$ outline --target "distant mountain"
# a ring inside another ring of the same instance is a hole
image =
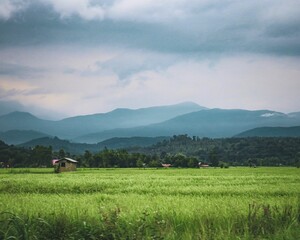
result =
[[[288,116],[292,118],[299,118],[300,120],[300,112],[291,112],[293,113],[289,113]]]
[[[300,119],[291,117],[283,113],[266,110],[251,111],[236,109],[231,110],[217,109],[211,109],[191,113],[176,117],[163,123],[155,125],[153,126],[158,130],[163,131],[167,128],[169,132],[171,131],[176,134],[185,133],[190,135],[194,135],[202,137],[211,137],[215,138],[226,137],[230,137],[242,131],[256,127],[269,126],[290,126],[300,124]]]
[[[201,110],[206,108],[190,102],[175,105],[154,107],[138,109],[134,110],[130,109],[117,109],[111,112],[67,118],[59,121],[55,121],[43,120],[36,117],[29,113],[21,112],[14,112],[6,115],[0,116],[0,131],[17,130],[31,130],[43,132],[50,135],[66,139],[72,139],[82,135],[97,132],[119,128],[128,128],[152,124],[162,122],[180,115]]]
[[[4,115],[15,111],[24,111],[25,108],[19,103],[15,101],[1,101],[0,99],[0,115]]]
[[[212,109],[207,109],[196,104],[190,102],[175,105],[145,108],[133,110],[131,109],[117,109],[110,112],[69,118],[58,121],[53,121],[40,119],[29,113],[23,112],[14,112],[6,115],[0,116],[0,131],[4,132],[12,130],[30,130],[40,132],[52,136],[57,136],[62,139],[68,139],[74,142],[85,143],[97,143],[108,139],[117,137],[122,138],[137,137],[146,137],[169,136],[181,134],[187,134],[193,136],[217,138],[221,137],[231,137],[250,129],[261,127],[281,127],[300,126],[300,113],[295,113],[287,114],[266,110],[251,111],[235,109],[236,110]]]
[[[98,142],[109,138],[118,137],[145,136],[149,137],[160,136],[171,136],[175,134],[187,134],[193,136],[217,138],[227,137],[231,137],[239,133],[255,127],[272,126],[291,126],[300,124],[300,118],[287,115],[282,113],[266,110],[253,111],[241,110],[232,110],[211,109],[207,110],[203,110],[182,115],[166,121],[157,124],[153,124],[146,126],[131,128],[114,129],[86,135],[77,138],[78,141],[87,142]]]
[[[19,130],[32,130],[37,131],[44,132],[51,135],[51,131],[55,128],[54,123],[53,121],[45,120],[40,119],[29,113],[25,112],[20,112],[16,111],[5,115],[0,116],[0,131]]]
[[[96,114],[92,115],[80,116],[69,118],[62,120],[59,123],[65,130],[72,126],[71,131],[73,132],[79,130],[85,134],[97,132],[119,128],[128,128],[142,126],[160,122],[165,121],[180,115],[201,110],[206,109],[206,108],[190,102],[183,103],[174,105],[144,108],[134,110],[132,109],[124,109],[120,108],[107,113]],[[77,132],[76,134],[77,136],[84,135]],[[74,140],[77,141],[76,137]]]
[[[164,140],[168,140],[171,138],[169,137],[132,137],[128,138],[114,138],[108,139],[98,143],[98,146],[102,149],[105,147],[112,149],[120,149],[125,148],[125,149],[133,147],[145,147],[153,145]]]
[[[29,130],[11,130],[4,132],[0,132],[0,139],[6,143],[15,145],[27,142],[34,139],[45,137],[49,137],[49,135],[40,132]]]
[[[150,146],[159,142],[169,139],[169,137],[157,137],[153,138],[147,137],[119,138],[108,139],[104,141],[97,144],[73,143],[67,140],[62,140],[56,137],[52,138],[48,137],[42,137],[44,138],[35,139],[25,143],[18,145],[21,147],[30,148],[34,147],[38,145],[43,146],[47,146],[45,147],[51,146],[54,151],[58,151],[62,149],[72,154],[83,154],[87,150],[91,152],[98,152],[104,148],[113,149],[126,149],[134,147],[145,147]]]
[[[240,138],[247,137],[300,137],[300,126],[297,126],[293,127],[265,127],[255,128],[241,133],[235,136],[236,137]]]
[[[99,151],[98,145],[94,144],[74,143],[69,142],[71,141],[66,140],[62,140],[56,137],[52,138],[48,137],[44,137],[44,138],[35,139],[25,143],[18,145],[21,147],[30,148],[34,147],[38,145],[47,147],[50,146],[52,147],[53,151],[59,151],[60,149],[64,149],[66,153],[67,152],[68,152],[72,154],[82,154],[86,150],[93,152]]]

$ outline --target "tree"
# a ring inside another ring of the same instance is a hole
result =
[[[219,161],[219,167],[222,168],[229,168],[229,164],[223,161]]]
[[[219,161],[216,149],[212,149],[214,150],[210,151],[209,156],[209,161],[211,164],[211,166],[216,167],[219,165]]]
[[[176,167],[187,167],[188,165],[188,158],[186,157],[187,156],[181,153],[177,153],[173,158],[175,168]]]
[[[66,155],[65,151],[63,150],[65,149],[60,149],[58,154],[59,158],[64,158]]]
[[[151,160],[149,164],[149,167],[159,167],[160,165],[161,164],[157,161],[159,160]]]
[[[37,145],[32,151],[30,156],[31,160],[33,160],[34,163],[33,166],[38,167],[44,166],[49,167],[51,166],[52,154],[52,147],[48,147],[42,146]]]
[[[300,168],[300,153],[299,151],[296,155],[295,160],[295,166],[298,168]]]
[[[83,160],[86,166],[87,165],[91,167],[98,167],[94,164],[93,157],[93,156],[91,152],[87,150],[86,150],[83,156],[84,160]]]
[[[188,165],[188,167],[193,168],[194,168],[198,167],[198,163],[199,163],[198,159],[194,157],[190,157],[192,158],[189,158]]]
[[[143,161],[140,159],[138,159],[136,164],[138,168],[142,168],[144,165]]]

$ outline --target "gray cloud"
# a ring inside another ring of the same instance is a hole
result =
[[[14,88],[12,89],[6,90],[2,88],[0,88],[0,99],[5,99],[12,96],[16,96],[24,93],[24,91],[23,90],[19,90]]]
[[[199,54],[218,53],[252,52],[285,55],[300,55],[300,11],[299,1],[295,0],[279,1],[221,1],[217,0],[211,1],[187,1],[183,0],[174,2],[170,0],[162,1],[139,1],[135,0],[103,1],[92,1],[86,0],[66,1],[52,0],[40,1],[36,0],[24,7],[14,11],[8,19],[0,22],[0,31],[5,34],[0,35],[0,46],[11,45],[24,45],[62,44],[67,43],[100,46],[108,45],[177,53],[195,53]],[[14,1],[7,1],[12,5]]]
[[[0,76],[13,76],[19,78],[36,78],[46,71],[45,69],[30,67],[24,65],[14,64],[4,62],[0,62]]]
[[[56,113],[58,112],[53,111],[49,111],[49,110],[34,106],[25,106],[17,101],[1,101],[0,99],[0,116],[16,111],[29,112],[30,112],[41,118],[57,120],[62,118],[66,116]]]
[[[270,0],[239,1],[227,0],[142,0],[72,0],[67,1],[55,0],[5,0],[0,3],[0,96],[3,100],[20,102],[29,109],[36,109],[36,112],[42,112],[41,108],[64,115],[84,114],[110,110],[116,107],[142,107],[191,100],[208,107],[241,108],[268,108],[285,111],[299,111],[299,105],[300,17],[299,0],[274,1]]]
[[[123,51],[116,55],[112,58],[108,60],[104,61],[99,61],[95,63],[98,69],[97,73],[101,71],[109,72],[118,75],[120,80],[125,80],[131,76],[141,71],[149,71],[147,70],[155,71],[159,71],[163,70],[181,60],[182,60],[182,57],[177,55],[160,54],[156,53],[141,51],[133,52]]]
[[[10,18],[16,13],[21,11],[25,9],[27,4],[26,5],[26,0],[25,1],[19,0],[2,0],[0,6],[0,20],[6,20]]]

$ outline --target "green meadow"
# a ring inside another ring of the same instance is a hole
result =
[[[300,233],[300,168],[283,167],[245,168],[238,167],[225,169],[214,168],[202,169],[79,169],[75,172],[54,174],[52,169],[0,169],[0,239],[299,239]]]

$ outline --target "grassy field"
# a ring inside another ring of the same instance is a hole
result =
[[[54,174],[52,169],[0,169],[0,239],[300,239],[300,169],[284,167],[273,168],[179,169],[80,169],[76,172],[59,174]]]

